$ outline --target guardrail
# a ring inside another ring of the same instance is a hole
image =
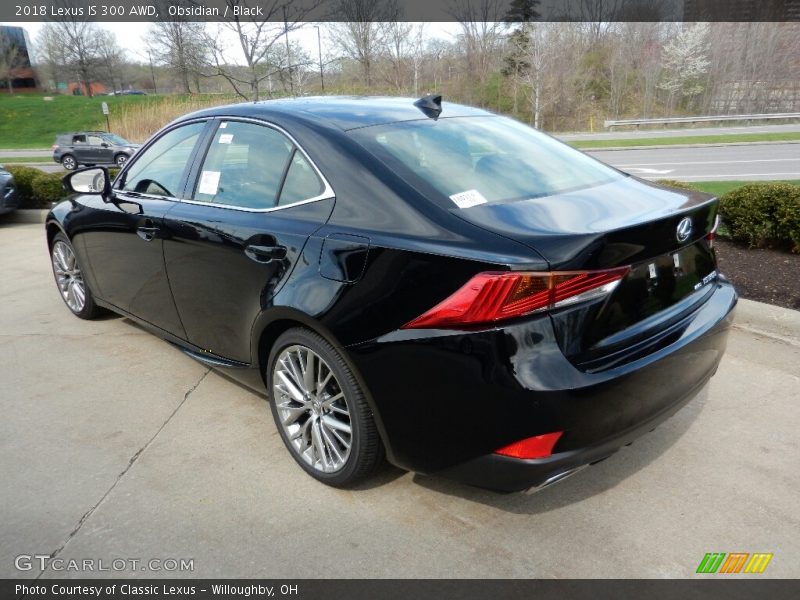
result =
[[[643,125],[671,124],[682,123],[714,122],[719,121],[746,121],[780,119],[800,119],[800,113],[771,113],[769,114],[720,115],[712,116],[678,117],[643,119],[613,120],[604,120],[604,127],[614,129],[612,127],[632,125],[636,126]]]

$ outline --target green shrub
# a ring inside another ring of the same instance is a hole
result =
[[[696,190],[692,185],[682,181],[666,179],[660,179],[653,182],[662,186],[683,189],[692,190]]]
[[[13,175],[19,197],[21,208],[36,208],[34,199],[33,186],[32,188],[33,180],[43,172],[32,167],[7,165],[5,169]]]
[[[791,247],[796,251],[800,251],[800,186],[782,183],[764,183],[747,185],[727,193],[720,198],[720,214],[732,239],[746,243],[752,247],[776,246],[783,247]]]
[[[62,175],[59,173],[47,173],[41,172],[38,176],[34,178],[32,183],[33,199],[40,206],[46,206],[50,203],[59,201],[69,194],[64,188],[62,182]]]

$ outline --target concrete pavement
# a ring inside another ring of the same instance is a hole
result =
[[[119,316],[87,323],[71,316],[58,296],[50,273],[42,225],[10,223],[0,218],[0,307],[0,511],[0,577],[107,575],[180,576],[175,572],[129,570],[94,574],[52,570],[19,572],[13,558],[21,554],[49,554],[61,559],[193,558],[194,570],[182,574],[204,577],[691,577],[705,552],[772,552],[775,556],[762,577],[800,577],[797,499],[800,492],[800,474],[797,470],[800,380],[800,345],[756,332],[760,304],[749,304],[745,327],[733,330],[727,354],[717,375],[690,404],[656,430],[609,459],[535,495],[501,495],[388,468],[359,490],[343,491],[325,487],[305,475],[282,447],[265,400],[199,364]]]

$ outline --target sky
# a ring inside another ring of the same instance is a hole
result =
[[[99,27],[112,31],[116,36],[118,44],[125,50],[130,53],[130,60],[137,62],[144,62],[148,61],[146,39],[150,24],[145,22],[130,22],[124,23],[107,22],[98,24]],[[312,23],[308,23],[298,30],[289,33],[290,40],[299,42],[303,48],[312,58],[316,58],[318,53],[317,32]],[[426,23],[425,30],[426,36],[432,38],[436,37],[451,41],[459,29],[459,24],[451,22]],[[10,25],[23,27],[27,32],[35,50],[36,38],[44,23],[38,22],[21,22],[19,23],[2,23]],[[334,53],[326,39],[323,24],[322,47],[323,58],[327,53]],[[232,44],[235,40],[231,37],[227,43]],[[230,57],[235,58],[233,52]]]

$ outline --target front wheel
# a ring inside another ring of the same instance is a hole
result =
[[[55,236],[51,249],[51,261],[55,280],[62,298],[69,309],[76,316],[83,319],[91,319],[98,314],[99,308],[95,305],[93,297],[83,277],[83,273],[79,265],[73,248],[69,240],[62,232]]]
[[[369,476],[382,461],[384,450],[372,414],[363,392],[345,358],[321,336],[307,329],[295,328],[287,331],[278,338],[270,354],[267,369],[267,384],[270,394],[272,414],[281,437],[295,460],[311,476],[328,485],[339,487],[351,485]]]

